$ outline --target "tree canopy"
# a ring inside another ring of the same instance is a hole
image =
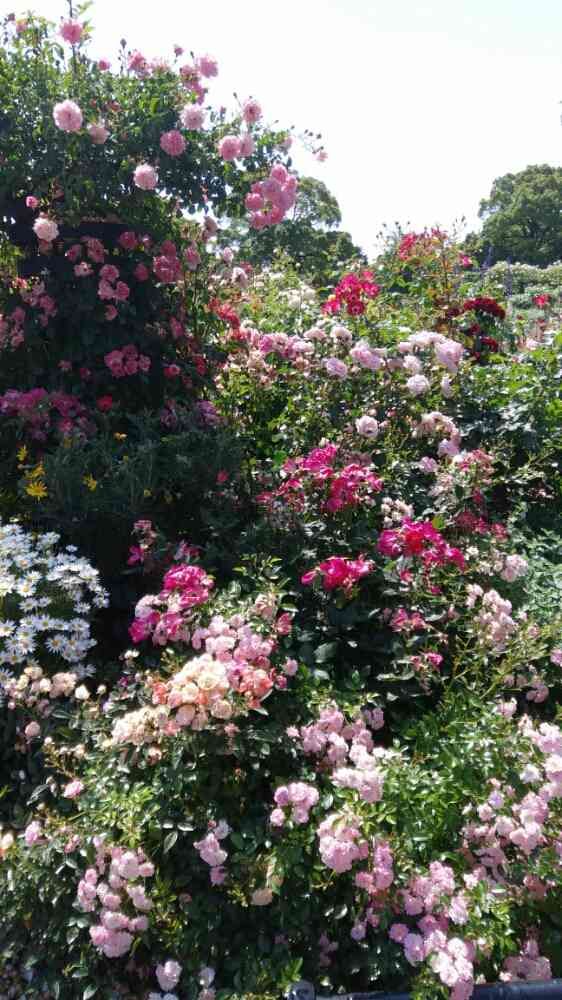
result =
[[[489,198],[481,200],[479,215],[484,221],[481,236],[484,252],[491,251],[490,255],[494,261],[510,258],[515,261],[543,266],[562,258],[562,168],[543,165],[532,165],[517,173],[508,173],[494,180]]]

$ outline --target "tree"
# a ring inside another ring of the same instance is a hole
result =
[[[297,199],[292,217],[286,220],[283,227],[274,234],[269,230],[253,230],[242,224],[236,224],[227,234],[238,243],[241,257],[254,265],[269,266],[283,253],[294,263],[303,277],[319,288],[331,283],[353,261],[367,262],[363,251],[354,244],[350,234],[340,229],[341,213],[337,200],[322,181],[310,177],[300,178]]]
[[[479,215],[484,221],[481,236],[484,252],[489,251],[493,261],[511,258],[515,261],[544,266],[562,258],[562,168],[543,164],[530,166],[515,174],[509,173],[495,180],[489,198],[481,201]]]

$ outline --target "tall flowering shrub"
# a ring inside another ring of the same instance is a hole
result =
[[[208,468],[205,480],[189,490],[179,468],[165,489],[152,473],[167,461],[158,445],[167,434],[180,436],[170,450],[193,455],[221,451],[221,429],[211,400],[218,357],[211,344],[216,320],[209,305],[226,276],[214,246],[221,216],[248,216],[251,225],[279,225],[295,200],[298,178],[288,170],[286,133],[267,128],[259,102],[247,100],[232,116],[208,103],[218,66],[210,56],[189,57],[178,45],[166,59],[152,59],[124,45],[114,65],[88,55],[89,24],[71,18],[72,30],[31,15],[17,21],[10,15],[3,22],[4,45],[0,57],[5,127],[0,134],[0,230],[17,250],[16,259],[6,251],[7,272],[0,290],[0,438],[10,464],[10,486],[36,518],[57,519],[93,552],[96,542],[74,528],[77,505],[88,518],[107,519],[123,545],[134,520],[157,508],[173,519],[175,502],[197,509],[198,498],[213,485],[221,466]],[[108,554],[102,566],[115,573],[117,560]],[[141,483],[135,482],[135,466],[142,466]],[[41,474],[28,478],[42,459]]]

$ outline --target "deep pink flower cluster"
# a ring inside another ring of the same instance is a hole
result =
[[[329,591],[340,589],[349,594],[355,584],[373,570],[373,563],[360,556],[353,560],[342,557],[333,556],[321,563],[316,567],[301,576],[301,582],[305,585],[310,585],[319,575],[324,590]]]
[[[401,260],[405,261],[411,258],[434,253],[438,249],[442,247],[444,242],[447,238],[447,234],[437,228],[433,228],[429,231],[426,230],[420,233],[411,232],[404,235],[401,240],[398,249],[398,256]]]
[[[16,417],[22,421],[26,430],[32,439],[41,442],[46,440],[49,432],[54,429],[60,434],[65,436],[75,433],[86,435],[93,433],[94,427],[88,419],[86,409],[77,397],[60,391],[48,393],[45,388],[35,388],[24,392],[9,389],[0,399],[0,414],[9,417]]]
[[[364,313],[366,308],[366,300],[375,299],[380,292],[380,286],[374,282],[374,275],[368,269],[358,273],[349,273],[340,280],[333,293],[324,304],[323,311],[330,314],[338,313],[345,304],[348,315],[360,315]]]
[[[145,373],[149,371],[151,366],[151,359],[147,356],[139,353],[137,347],[131,343],[120,349],[116,349],[104,356],[105,364],[115,378],[121,378],[141,372]]]
[[[364,466],[354,463],[349,464],[338,470],[333,467],[338,451],[338,446],[331,444],[313,449],[307,456],[288,460],[281,470],[288,477],[277,490],[262,493],[255,499],[270,510],[277,504],[281,503],[295,510],[302,510],[306,505],[308,495],[313,491],[312,499],[322,512],[336,513],[344,509],[361,505],[371,505],[373,501],[373,494],[381,492],[383,481],[374,473],[372,465]]]
[[[78,886],[77,903],[82,912],[95,914],[98,922],[90,926],[89,933],[94,947],[105,956],[111,958],[121,957],[130,951],[136,936],[146,931],[149,925],[147,914],[152,908],[153,904],[146,891],[145,880],[154,874],[154,867],[141,849],[127,850],[120,847],[107,847],[102,837],[95,837],[96,858],[95,865],[87,869]]]
[[[249,225],[255,229],[261,229],[281,222],[286,214],[295,203],[298,182],[296,177],[290,174],[282,164],[277,164],[272,167],[268,178],[253,183],[250,191],[245,200],[245,206],[249,213]]]
[[[436,566],[442,566],[452,561],[460,570],[464,570],[465,564],[464,556],[460,550],[448,544],[441,533],[435,529],[431,521],[414,522],[406,518],[399,529],[385,529],[380,533],[377,546],[380,553],[385,556],[396,559],[402,556],[409,557],[420,557],[426,569]]]
[[[199,565],[184,563],[175,566],[165,574],[161,592],[157,595],[147,595],[138,602],[135,611],[135,618],[129,629],[130,638],[136,643],[151,637],[154,645],[163,645],[171,641],[189,641],[189,633],[187,629],[188,613],[191,609],[208,601],[214,582]]]

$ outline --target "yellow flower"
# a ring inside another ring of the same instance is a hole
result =
[[[38,500],[42,499],[48,495],[48,491],[44,483],[36,480],[30,482],[26,487],[26,493],[30,496]]]
[[[97,488],[98,482],[90,473],[83,478],[83,482],[87,487],[90,491],[94,491]]]
[[[122,441],[126,439],[127,435],[123,433],[115,432],[114,434],[114,438],[118,441]]]
[[[40,479],[44,478],[45,472],[44,468],[43,463],[39,463],[35,468],[26,473],[26,478],[31,480]]]
[[[148,498],[152,496],[152,491],[149,489],[144,489],[143,493],[143,497],[146,498]]]
[[[17,452],[17,457],[20,462],[24,462],[27,456],[28,452],[27,445],[22,445]]]

